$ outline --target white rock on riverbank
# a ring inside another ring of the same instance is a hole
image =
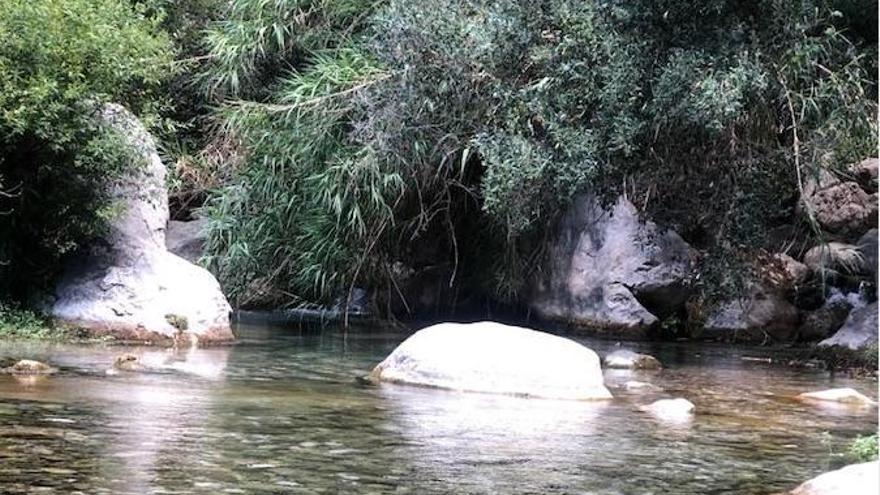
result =
[[[420,330],[401,344],[371,372],[370,378],[376,382],[390,382],[469,392],[477,392],[557,399],[589,400],[612,398],[604,384],[598,356],[590,349],[569,339],[527,329],[490,322],[479,322],[469,324],[443,323]]]
[[[167,251],[165,243],[165,231],[169,216],[165,178],[165,168],[158,155],[152,138],[136,117],[119,105],[106,105],[100,117],[120,131],[141,156],[130,172],[110,186],[109,195],[124,210],[112,220],[108,233],[86,252],[69,264],[55,291],[56,299],[49,312],[60,322],[83,328],[94,334],[104,334],[127,340],[165,341],[206,342],[228,341],[233,339],[229,321],[230,308],[215,278],[208,272]]]
[[[877,495],[880,491],[880,463],[876,461],[859,464],[850,465],[840,469],[822,474],[804,483],[787,494],[790,495]]]

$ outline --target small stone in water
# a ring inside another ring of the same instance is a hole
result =
[[[638,381],[628,381],[624,384],[624,388],[628,390],[649,391],[653,391],[660,390],[660,387],[657,386],[650,383]]]
[[[17,362],[13,365],[2,370],[7,373],[14,374],[30,375],[37,374],[50,374],[55,372],[56,370],[47,364],[33,360],[24,359]]]

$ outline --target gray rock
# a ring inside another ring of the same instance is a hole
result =
[[[799,321],[799,314],[797,309],[777,292],[755,284],[749,292],[749,296],[724,303],[708,314],[700,337],[728,341],[763,342],[769,340],[783,341],[791,339],[795,334]]]
[[[824,339],[830,336],[842,326],[846,320],[853,305],[846,298],[842,297],[830,298],[818,309],[805,313],[798,331],[799,339],[803,341],[814,341]]]
[[[875,284],[877,284],[878,278],[878,229],[872,228],[865,233],[859,240],[857,244],[859,252],[863,259],[864,272],[872,277]]]
[[[197,263],[204,253],[204,245],[206,237],[205,232],[207,222],[207,218],[199,218],[189,221],[169,221],[167,227],[165,242],[168,251],[192,263]]]
[[[878,343],[878,302],[874,303],[852,310],[842,327],[831,337],[820,342],[818,346],[838,346],[847,347],[854,350]]]
[[[876,495],[880,490],[880,463],[875,461],[865,463],[846,466],[840,469],[822,474],[804,483],[795,489],[789,492],[789,495]]]
[[[607,368],[622,369],[662,369],[660,361],[650,355],[642,354],[627,350],[618,350],[606,355],[604,359],[604,363]]]
[[[804,262],[808,267],[814,271],[819,272],[823,270],[851,274],[856,274],[863,273],[866,269],[865,259],[858,246],[839,242],[828,242],[830,243],[821,244],[808,250],[804,256]]]
[[[573,400],[608,399],[612,396],[604,385],[598,356],[590,349],[569,339],[527,329],[490,322],[479,322],[469,324],[443,323],[420,330],[399,345],[388,357],[375,367],[370,376],[370,381],[398,383],[461,391]]]
[[[644,392],[650,392],[659,391],[663,390],[660,387],[650,383],[638,381],[628,381],[624,383],[623,388],[629,391]]]
[[[675,311],[683,305],[688,295],[688,282],[691,272],[692,250],[675,232],[662,230],[652,223],[641,221],[634,206],[622,196],[611,208],[604,208],[593,195],[583,195],[578,197],[561,221],[559,230],[550,247],[547,270],[534,286],[529,303],[532,309],[544,318],[567,321],[593,330],[627,330],[638,335],[657,322],[658,316]]]
[[[877,224],[878,204],[876,194],[870,194],[863,190],[858,183],[850,181],[842,181],[829,172],[823,169],[817,177],[809,179],[805,185],[802,206],[807,213],[811,212],[822,229],[833,234],[844,235],[859,235]]]
[[[128,175],[108,186],[110,195],[124,210],[112,221],[107,234],[89,250],[70,262],[56,289],[55,301],[49,311],[61,323],[79,327],[98,335],[105,334],[132,340],[206,342],[227,341],[233,338],[229,322],[230,307],[216,280],[210,273],[167,251],[165,241],[165,230],[169,215],[165,185],[165,169],[156,151],[152,138],[135,117],[120,105],[106,105],[101,117],[121,132],[141,156]],[[187,321],[185,330],[173,322]]]

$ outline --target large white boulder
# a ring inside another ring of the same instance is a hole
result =
[[[87,251],[70,263],[57,287],[51,313],[59,322],[83,328],[94,334],[104,334],[127,340],[206,342],[233,340],[229,319],[230,307],[214,277],[207,271],[169,252],[166,248],[165,233],[169,215],[165,182],[165,168],[158,155],[152,138],[139,121],[123,107],[111,104],[104,107],[101,117],[122,134],[140,155],[129,173],[109,186],[109,195],[122,212],[113,219],[106,235]]]
[[[875,495],[880,493],[880,463],[876,461],[851,465],[836,470],[822,474],[804,483],[789,493],[789,495]]]
[[[490,322],[479,322],[470,324],[442,323],[420,330],[403,342],[383,361],[375,367],[370,376],[373,381],[398,383],[462,391],[574,400],[608,399],[612,396],[604,385],[599,358],[594,351],[572,340],[532,330]]]

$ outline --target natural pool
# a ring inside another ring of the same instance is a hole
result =
[[[857,380],[741,359],[769,354],[769,350],[707,345],[669,344],[636,347],[660,358],[668,367],[660,372],[606,371],[606,381],[616,398],[607,403],[583,403],[467,394],[399,386],[368,386],[357,381],[404,338],[403,334],[377,331],[299,331],[240,325],[238,345],[173,354],[169,350],[14,343],[0,343],[0,359],[25,357],[48,361],[61,371],[46,379],[24,380],[0,374],[0,493],[167,494],[397,493],[744,494],[767,494],[790,488],[832,466],[834,453],[843,451],[855,436],[876,431],[878,409],[824,408],[799,403],[791,398],[801,392],[849,385],[876,399],[877,380]],[[684,396],[696,404],[698,413],[690,423],[663,423],[637,410],[639,405],[668,396]],[[104,374],[116,355],[125,352],[141,353],[143,360],[167,366],[163,372]],[[651,395],[627,392],[615,386],[632,379],[652,382],[666,391]],[[576,338],[602,354],[615,343]]]

